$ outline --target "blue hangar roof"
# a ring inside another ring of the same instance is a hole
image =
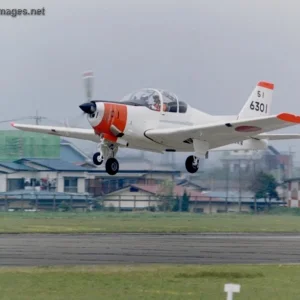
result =
[[[69,171],[82,172],[87,171],[90,169],[79,166],[78,166],[70,162],[65,161],[60,159],[46,159],[28,158],[24,158],[14,162],[14,163],[21,164],[26,167],[26,162],[28,162],[34,164],[38,166],[44,167],[49,169],[49,171]],[[30,170],[35,170],[33,165]]]
[[[22,164],[14,162],[0,162],[0,168],[2,165],[2,167],[10,169],[16,171],[32,171],[36,170],[32,168]]]

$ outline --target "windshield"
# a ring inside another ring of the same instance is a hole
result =
[[[149,89],[145,89],[137,91],[125,96],[120,102],[131,102],[137,104],[137,105],[148,106],[151,101],[151,99],[153,99],[154,94],[158,94],[153,90]]]
[[[166,112],[171,112],[175,113],[180,112],[185,112],[187,106],[184,102],[180,101],[180,103],[176,95],[165,90],[163,90],[148,88],[149,89],[144,89],[137,91],[125,96],[120,102],[125,102],[140,106],[145,106],[152,110]],[[184,105],[185,109],[179,109]]]

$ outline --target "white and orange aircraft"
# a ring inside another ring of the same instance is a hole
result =
[[[238,149],[260,150],[267,148],[269,140],[300,139],[300,134],[272,134],[266,133],[274,130],[300,124],[300,117],[289,113],[270,115],[274,84],[262,81],[258,83],[238,115],[211,115],[192,107],[185,102],[178,99],[175,95],[164,90],[149,88],[135,92],[118,101],[112,101],[92,100],[93,72],[84,72],[83,77],[88,101],[78,107],[87,115],[87,119],[92,129],[20,124],[11,123],[15,128],[25,131],[36,132],[92,141],[99,143],[99,151],[94,154],[93,159],[94,164],[98,166],[105,162],[106,173],[114,176],[119,170],[119,164],[116,158],[117,151],[121,147],[161,153],[168,152],[193,152],[193,155],[188,156],[185,163],[187,171],[191,173],[197,172],[199,165],[199,158],[208,158],[209,151],[231,150]]]

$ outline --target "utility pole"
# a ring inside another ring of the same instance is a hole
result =
[[[289,178],[293,177],[293,156],[294,152],[293,154],[292,149],[293,146],[289,146],[289,153],[288,157],[289,155],[288,164],[288,172],[287,177]]]
[[[228,211],[228,203],[229,187],[229,173],[230,169],[229,165],[229,161],[227,159],[226,166],[226,214]]]
[[[239,212],[241,212],[241,159],[239,159],[239,168],[238,173],[239,181],[238,179],[239,183]]]
[[[36,111],[36,115],[31,117],[32,119],[36,119],[35,120],[36,125],[39,125],[41,120],[43,119],[47,119],[45,117],[39,116],[38,111]]]

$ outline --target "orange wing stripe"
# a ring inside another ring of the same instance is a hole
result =
[[[274,84],[272,83],[262,81],[258,83],[257,86],[263,87],[269,89],[273,90],[274,88]]]
[[[287,113],[282,113],[278,115],[277,114],[277,118],[283,121],[292,123],[296,123],[300,124],[300,116],[295,115]]]

